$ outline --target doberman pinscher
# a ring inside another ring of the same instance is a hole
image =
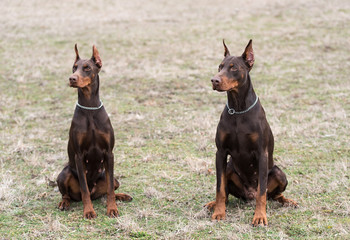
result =
[[[76,57],[73,66],[73,73],[69,79],[70,86],[78,89],[78,98],[69,133],[68,150],[69,161],[67,166],[62,170],[57,179],[58,186],[62,196],[62,200],[59,204],[59,209],[64,210],[69,208],[71,200],[83,202],[84,210],[84,217],[90,219],[95,218],[96,214],[91,201],[107,194],[107,215],[111,217],[115,217],[119,214],[117,209],[116,200],[131,201],[132,197],[126,194],[121,193],[115,194],[115,190],[119,187],[119,183],[114,177],[113,173],[114,169],[114,158],[113,154],[114,140],[114,131],[107,113],[99,97],[99,73],[102,66],[102,62],[98,51],[94,45],[92,58],[87,60],[80,59],[76,44],[75,49]]]
[[[275,165],[273,160],[274,138],[266,118],[264,110],[253,88],[249,73],[253,66],[254,62],[254,55],[252,45],[252,40],[250,40],[242,56],[231,56],[223,40],[225,50],[224,55],[224,59],[219,66],[218,73],[211,79],[213,90],[221,92],[226,90],[228,100],[219,122],[215,139],[217,148],[216,157],[216,169],[217,179],[216,200],[205,205],[210,209],[214,208],[214,212],[212,216],[212,220],[220,220],[225,219],[226,204],[228,199],[228,194],[246,200],[251,200],[256,199],[256,205],[255,212],[252,223],[254,227],[262,224],[267,225],[266,208],[266,199],[268,198],[279,202],[285,205],[290,205],[296,207],[297,203],[292,200],[285,198],[281,193],[286,189],[287,183],[286,175]],[[230,156],[227,163],[228,155]]]

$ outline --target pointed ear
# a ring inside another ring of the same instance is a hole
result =
[[[251,38],[248,44],[245,49],[244,54],[243,52],[242,57],[249,68],[250,70],[253,66],[254,62],[254,54],[252,46],[252,40]]]
[[[91,58],[97,66],[99,68],[103,67],[102,66],[102,61],[100,57],[99,53],[96,47],[95,46],[94,44],[93,47],[93,53]]]
[[[230,53],[225,43],[224,39],[223,38],[223,43],[225,50],[224,56],[227,57],[225,56],[230,56]]]
[[[79,60],[80,60],[79,52],[78,51],[77,44],[75,44],[75,48],[76,58],[74,63],[75,63]]]

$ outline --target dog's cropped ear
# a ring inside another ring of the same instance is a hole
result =
[[[243,58],[246,64],[249,68],[249,70],[253,67],[254,61],[254,54],[252,46],[252,40],[251,38],[248,44],[245,49],[244,53],[242,54],[242,58]]]
[[[75,44],[75,48],[76,58],[74,63],[75,63],[79,60],[80,60],[79,52],[78,51],[77,44]]]
[[[225,43],[224,39],[223,38],[223,43],[225,51],[224,54],[225,58],[227,56],[230,56],[230,53]]]
[[[102,61],[100,57],[99,53],[96,47],[95,46],[94,44],[93,47],[93,53],[91,58],[99,69],[100,68],[102,67]]]

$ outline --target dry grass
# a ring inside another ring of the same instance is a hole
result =
[[[73,238],[132,239],[345,239],[350,237],[350,184],[349,97],[350,53],[348,40],[350,35],[350,3],[338,0],[330,2],[317,0],[298,1],[216,1],[200,0],[164,1],[85,1],[3,0],[0,4],[2,11],[0,28],[0,237],[6,239],[69,239]],[[226,100],[225,95],[211,91],[210,80],[223,56],[222,37],[226,40],[232,54],[240,54],[250,38],[253,38],[256,62],[251,74],[255,88],[264,106],[276,140],[275,158],[277,163],[288,174],[289,184],[286,195],[300,202],[300,209],[282,208],[276,203],[269,203],[267,209],[270,226],[266,228],[251,228],[250,223],[254,209],[254,202],[247,203],[231,198],[227,210],[227,220],[219,223],[210,222],[210,213],[201,207],[215,197],[214,137],[219,116]],[[67,160],[66,149],[69,128],[77,93],[68,87],[67,81],[74,56],[73,46],[77,42],[82,58],[91,56],[91,44],[96,44],[102,56],[101,95],[116,132],[115,171],[121,183],[120,191],[130,193],[135,199],[130,203],[119,203],[121,218],[109,219],[105,214],[105,199],[93,201],[99,218],[92,221],[82,220],[82,203],[73,203],[71,211],[59,212],[56,207],[61,195],[57,189],[50,186]]]

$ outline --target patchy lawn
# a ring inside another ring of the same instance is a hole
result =
[[[350,239],[350,120],[350,47],[350,3],[345,1],[292,0],[282,1],[211,1],[207,0],[155,1],[85,1],[3,0],[0,4],[2,11],[0,23],[0,235],[3,239],[144,239]],[[256,228],[250,226],[254,211],[254,202],[244,202],[230,197],[225,222],[210,222],[210,214],[202,205],[215,198],[215,133],[220,114],[226,102],[226,94],[212,91],[210,81],[223,57],[223,37],[233,55],[241,54],[249,39],[253,39],[256,60],[251,75],[254,86],[262,102],[275,137],[275,161],[287,175],[289,182],[285,195],[300,203],[299,209],[285,208],[274,202],[269,202],[267,209],[269,226]],[[66,148],[69,128],[77,97],[76,90],[68,87],[68,79],[75,56],[74,43],[78,43],[81,57],[90,57],[92,44],[97,45],[103,61],[100,94],[116,132],[115,173],[122,185],[118,191],[131,194],[135,199],[130,203],[119,203],[120,217],[112,220],[106,216],[106,199],[92,202],[99,217],[90,221],[82,218],[82,203],[73,203],[69,211],[61,212],[57,208],[60,197],[57,187],[50,187],[67,161]]]

